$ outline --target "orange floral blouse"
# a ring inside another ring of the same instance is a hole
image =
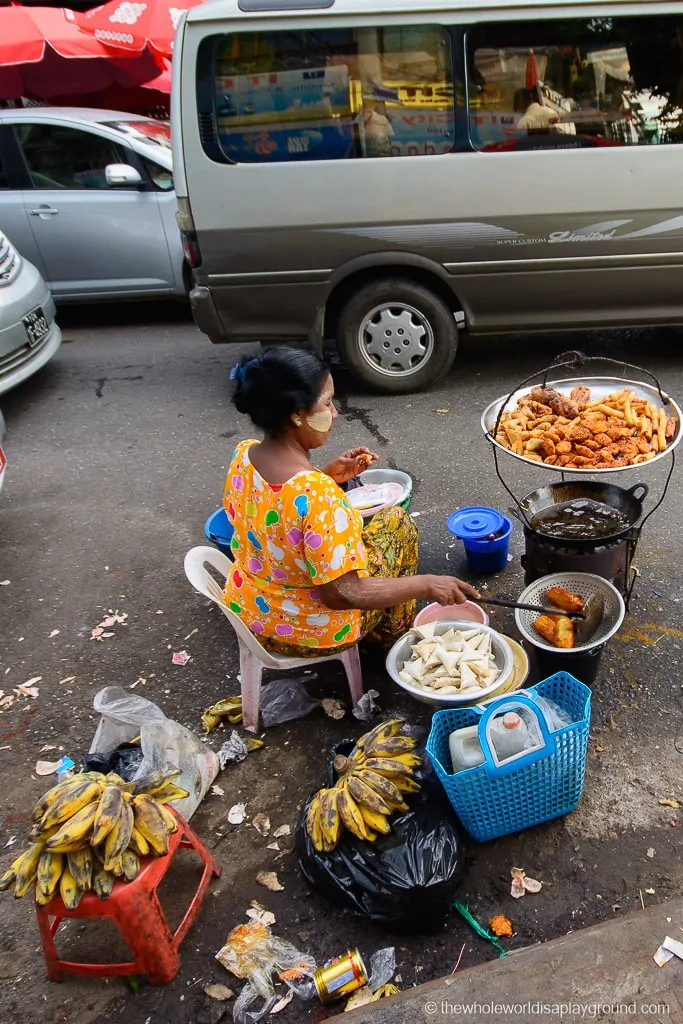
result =
[[[362,539],[363,520],[360,514],[349,506],[342,490],[328,475],[316,470],[299,472],[281,485],[270,485],[250,463],[249,449],[259,441],[245,440],[234,451],[225,486],[223,504],[234,530],[231,545],[235,561],[226,585],[225,593],[229,608],[241,617],[255,634],[310,648],[331,648],[357,640],[360,635],[361,612],[357,610],[333,611],[322,604],[314,587],[333,581],[353,569],[367,577],[365,551]]]

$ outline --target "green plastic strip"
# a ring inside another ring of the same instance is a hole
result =
[[[479,936],[488,941],[498,949],[501,959],[506,953],[497,937],[492,934],[489,930],[483,928],[470,913],[468,907],[455,900],[453,906],[470,925]]]

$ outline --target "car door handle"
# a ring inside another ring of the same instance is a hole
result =
[[[60,212],[56,209],[46,205],[29,211],[30,215],[34,216],[51,215],[55,215]]]

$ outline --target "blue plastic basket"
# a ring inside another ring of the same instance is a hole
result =
[[[522,693],[503,695],[476,707],[443,710],[434,715],[426,749],[435,770],[457,815],[470,835],[477,841],[486,841],[522,830],[568,813],[578,805],[583,788],[590,719],[590,689],[568,673],[558,673]],[[487,728],[492,718],[502,712],[527,707],[536,717],[544,746],[497,764],[487,738]],[[485,759],[484,765],[453,773],[449,747],[449,736],[455,730],[477,724],[479,729],[479,739]],[[553,701],[570,715],[572,723],[555,731],[549,732],[544,716],[535,703],[537,694]]]

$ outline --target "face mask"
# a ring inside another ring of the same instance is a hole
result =
[[[330,409],[328,409],[315,413],[306,416],[306,423],[315,431],[321,433],[327,433],[330,431],[333,417]]]

